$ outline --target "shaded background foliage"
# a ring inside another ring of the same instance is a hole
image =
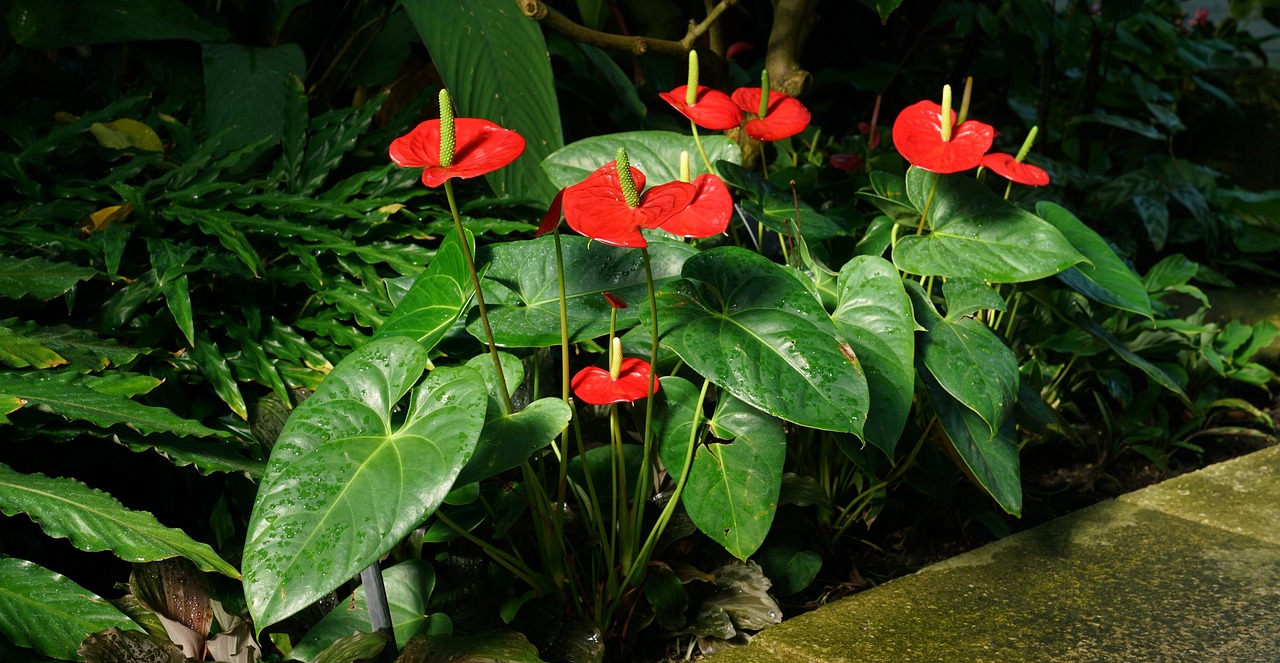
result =
[[[543,30],[548,61],[526,52],[505,59],[494,52],[504,40],[449,42],[463,31],[436,11],[449,3],[124,0],[4,0],[0,87],[8,103],[0,119],[0,296],[0,393],[6,438],[0,461],[18,472],[78,479],[175,528],[237,566],[256,486],[288,411],[389,316],[452,226],[442,195],[419,187],[416,173],[388,165],[385,145],[430,114],[437,88],[450,86],[464,114],[489,117],[532,138],[529,156],[506,174],[461,186],[466,226],[486,244],[527,236],[553,190],[538,162],[566,142],[622,131],[685,128],[655,95],[685,82],[682,59],[607,51]],[[1198,443],[1226,409],[1264,420],[1256,406],[1273,376],[1252,359],[1276,334],[1268,325],[1206,322],[1203,289],[1275,286],[1280,196],[1263,174],[1276,157],[1275,70],[1261,67],[1262,45],[1233,22],[1261,13],[1261,3],[1229,2],[1232,15],[1193,25],[1172,2],[1010,2],[796,3],[815,12],[789,77],[815,116],[809,132],[771,148],[769,179],[725,169],[749,211],[789,210],[793,180],[809,212],[855,231],[831,242],[833,253],[850,253],[876,213],[852,195],[873,186],[868,170],[903,171],[884,130],[897,110],[969,75],[977,81],[972,113],[1000,129],[997,146],[1013,150],[1033,124],[1042,134],[1031,160],[1053,173],[1052,188],[1015,191],[1017,203],[1060,202],[1103,235],[1138,272],[1157,312],[1154,326],[1122,311],[1072,329],[1044,309],[1023,318],[1022,375],[1058,413],[1025,424],[1024,450],[1054,455],[1053,439],[1102,468],[1128,454],[1161,466],[1204,450]],[[920,504],[1002,534],[1011,527],[932,444],[893,472],[888,458],[846,444],[837,462],[812,446],[793,447],[781,507],[797,517],[777,527],[759,558],[780,593],[800,592],[830,560],[851,557],[843,533],[854,523],[911,520]],[[60,571],[101,596],[114,596],[130,566],[114,554],[82,552],[85,537],[50,538],[25,517],[6,517],[1,552]],[[739,2],[704,41],[717,54],[737,45],[735,57],[708,61],[706,82],[725,89],[758,82],[777,3]],[[571,20],[613,33],[680,39],[701,2],[551,2]],[[510,580],[481,575],[475,552],[451,543],[437,593],[411,582],[469,632],[497,621],[465,612],[469,596],[513,591]],[[715,588],[646,592],[663,630],[691,640],[728,621]],[[481,347],[460,323],[441,340],[440,353],[469,358]],[[508,21],[537,45],[540,26],[509,7],[492,21]],[[864,156],[871,168],[848,175],[829,166],[830,154]],[[212,594],[235,605],[239,589],[230,581],[213,581]],[[535,601],[513,622],[538,638],[535,615]],[[925,502],[875,484],[878,476],[928,496]],[[320,610],[284,628],[297,642]],[[834,505],[852,495],[856,517],[840,521]],[[755,576],[733,586],[765,594]],[[483,97],[489,87],[512,91],[511,99]],[[1160,375],[1186,393],[1185,401],[1161,386]],[[1155,370],[1138,369],[1120,350],[1134,354]],[[550,634],[543,651],[569,648]]]

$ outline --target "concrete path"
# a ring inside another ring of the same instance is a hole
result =
[[[1006,663],[1029,661],[1205,661],[1280,662],[1280,447],[1272,447],[1105,502],[988,545],[785,622],[758,635],[749,646],[708,657],[708,663],[832,663],[884,661],[995,661]]]

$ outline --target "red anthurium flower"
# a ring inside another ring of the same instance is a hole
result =
[[[621,360],[618,377],[614,378],[607,369],[595,366],[584,368],[573,377],[571,383],[574,394],[578,399],[594,405],[605,405],[614,403],[631,402],[644,398],[648,394],[651,372],[651,367],[648,362],[638,358],[625,358]],[[659,388],[659,383],[654,381],[655,394]]]
[[[483,175],[506,166],[519,157],[525,146],[525,139],[514,131],[506,129],[486,120],[471,118],[454,118],[455,147],[451,165],[443,167],[440,153],[441,135],[441,122],[438,118],[421,123],[409,133],[394,140],[390,147],[390,157],[399,166],[424,168],[422,180],[428,187],[438,187],[450,178],[471,178]]]
[[[578,233],[609,245],[625,247],[644,247],[648,244],[639,230],[659,227],[691,202],[697,190],[691,183],[672,182],[654,187],[640,194],[635,208],[629,205],[623,190],[616,160],[598,169],[581,182],[564,189],[563,210],[566,222]],[[628,167],[638,193],[644,190],[644,176],[638,169]]]
[[[893,142],[900,154],[914,166],[936,173],[954,173],[970,169],[979,165],[995,137],[995,129],[989,125],[974,121],[967,121],[953,128],[950,140],[944,140],[942,133],[942,107],[926,99],[904,109],[895,120],[892,131]],[[952,110],[951,122],[954,126],[955,114]]]
[[[554,197],[543,219],[535,233],[534,237],[539,237],[554,230],[558,225],[561,217],[563,200],[565,189],[561,189]]]
[[[1050,180],[1049,174],[1039,167],[1018,161],[1013,155],[1002,153],[992,153],[983,157],[980,165],[991,170],[1003,177],[1017,183],[1032,186],[1043,186],[1049,184]]]
[[[862,156],[856,154],[840,153],[830,154],[829,160],[832,166],[837,169],[846,172],[855,172],[861,169],[863,164],[863,160]]]
[[[606,291],[602,293],[602,295],[613,309],[623,309],[628,308],[628,305],[619,297],[610,292]]]
[[[733,202],[732,197],[723,181],[718,176],[711,174],[703,174],[694,179],[692,184],[695,188],[695,193],[692,203],[658,227],[663,231],[679,236],[694,238],[703,238],[722,233],[727,229],[733,210]]]
[[[722,92],[703,86],[697,86],[694,104],[686,103],[688,86],[682,85],[668,92],[658,94],[678,111],[699,126],[711,130],[725,130],[738,127],[742,119],[742,111],[729,96]]]
[[[757,115],[758,119],[748,120],[745,126],[746,133],[753,138],[764,141],[775,141],[798,134],[806,128],[810,121],[810,113],[801,102],[783,93],[770,90],[768,100],[767,111],[763,117],[758,116],[763,88],[738,88],[732,95],[732,99],[740,109],[749,114]]]

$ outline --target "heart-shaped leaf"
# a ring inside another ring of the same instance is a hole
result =
[[[737,558],[745,560],[759,548],[769,530],[776,512],[786,448],[785,438],[780,421],[724,393],[717,403],[717,409],[710,422],[712,433],[725,443],[710,441],[696,446],[681,500],[690,518],[698,528]],[[667,398],[659,450],[664,465],[677,481],[682,474],[689,440],[689,429],[699,394],[693,385],[679,378],[663,378],[663,392]]]
[[[744,192],[748,198],[741,200],[740,204],[744,212],[770,229],[785,236],[793,236],[797,233],[808,241],[813,242],[849,234],[847,229],[831,218],[820,213],[808,203],[798,199],[789,191],[783,191],[764,178],[747,169],[732,163],[718,165],[722,177],[726,183]]]
[[[998,431],[1008,418],[1016,402],[1019,381],[1016,358],[1000,338],[987,326],[973,319],[945,320],[938,313],[919,284],[909,281],[907,291],[912,300],[916,319],[926,331],[918,336],[916,364],[934,377],[940,386],[956,400],[975,412],[988,426],[988,437]]]
[[[806,288],[786,270],[758,254],[738,247],[718,247],[687,259],[682,278],[660,294],[659,319],[661,342],[680,356],[690,367],[746,403],[780,418],[819,429],[848,432],[861,436],[869,405],[867,382],[859,365],[844,355],[830,318]],[[647,311],[641,310],[642,323],[648,324]]]
[[[870,405],[863,436],[866,441],[891,454],[904,428],[914,394],[915,323],[910,302],[903,287],[901,278],[891,264],[879,257],[859,256],[848,261],[841,270],[837,284],[837,305],[831,316],[837,332],[860,363],[868,382]]]
[[[920,372],[932,404],[962,466],[972,478],[1010,514],[1020,517],[1022,505],[1022,494],[1018,450],[1016,446],[1016,428],[1011,418],[1006,420],[994,434],[987,423],[965,404],[955,399],[934,378],[925,367],[921,365]]]
[[[435,577],[431,565],[422,560],[409,560],[381,571],[396,641],[405,643],[412,637],[429,631],[431,618],[427,616],[427,600],[434,589]],[[340,603],[306,633],[289,654],[290,660],[309,661],[341,638],[355,632],[368,632],[370,625],[365,589],[362,585]]]
[[[906,178],[908,194],[915,205],[927,211],[930,234],[901,237],[893,248],[893,262],[900,269],[912,274],[975,278],[994,283],[1024,282],[1051,276],[1085,260],[1056,228],[1043,220],[1012,205],[972,178],[958,175],[939,175],[911,167]]]
[[[482,282],[495,341],[506,347],[545,347],[559,344],[561,340],[559,289],[554,236],[492,245],[481,251],[481,258],[490,266]],[[569,339],[576,342],[608,334],[610,305],[602,295],[607,291],[628,304],[628,308],[618,310],[617,326],[621,331],[638,323],[637,311],[647,308],[647,287],[641,251],[593,243],[584,237],[563,234],[560,239],[562,243]],[[686,259],[698,251],[692,246],[672,239],[650,235],[648,248],[656,288],[678,275]],[[478,317],[469,324],[469,330],[479,338],[484,338]]]
[[[285,426],[274,449],[251,516],[244,557],[245,594],[258,630],[293,614],[341,584],[380,557],[438,507],[472,453],[484,422],[486,392],[481,375],[468,368],[437,369],[415,389],[407,409],[393,418],[393,408],[420,378],[429,352],[415,341],[402,337],[390,337],[366,344],[339,363],[311,397],[297,407]]]
[[[701,173],[697,144],[691,136],[671,132],[655,131],[640,131],[610,134],[579,140],[558,150],[543,160],[542,166],[556,187],[561,188],[578,183],[607,163],[614,161],[619,147],[625,147],[630,165],[644,173],[648,188],[679,179],[680,159],[681,151],[691,154],[691,178]],[[731,140],[722,136],[706,136],[701,139],[712,164],[722,160],[734,163],[741,162],[741,149]]]
[[[1007,307],[1000,295],[983,281],[961,277],[946,280],[942,287],[943,293],[946,303],[946,319],[951,321],[960,320],[982,310],[993,310],[1004,311]]]
[[[1035,208],[1039,216],[1055,226],[1091,264],[1079,264],[1060,273],[1056,276],[1074,290],[1097,302],[1150,317],[1152,313],[1149,296],[1140,279],[1115,253],[1103,238],[1063,207],[1047,201],[1040,201]]]
[[[396,335],[405,336],[415,339],[427,349],[433,348],[466,309],[472,295],[473,289],[461,245],[456,232],[451,232],[444,240],[431,262],[418,277],[390,315],[385,319],[375,335],[375,339]],[[474,239],[468,231],[466,240],[474,255]]]

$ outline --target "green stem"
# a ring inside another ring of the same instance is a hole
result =
[[[458,525],[438,510],[434,515],[448,527],[472,543],[478,546],[502,566],[526,583],[540,594],[550,594],[556,588],[544,581],[539,580],[540,576],[522,562],[488,543]]]
[[[564,273],[562,245],[558,228],[553,233],[555,242],[558,285],[562,359],[561,363],[562,383],[562,399],[566,404],[570,404],[570,386],[569,343],[567,323],[567,300]],[[569,450],[569,429],[567,425],[560,435],[558,482],[557,487],[557,502],[559,506],[554,518],[556,534],[563,541],[564,513],[566,504],[568,456]]]
[[[650,358],[651,368],[646,403],[645,420],[642,439],[643,453],[640,472],[635,490],[636,519],[634,530],[639,531],[643,514],[643,505],[646,501],[645,488],[651,484],[649,476],[652,448],[652,430],[657,373],[659,342],[658,317],[653,275],[650,256],[646,246],[641,246],[641,252],[648,289],[648,300],[651,319],[651,349]]]
[[[690,428],[690,433],[680,477],[670,497],[645,541],[639,555],[628,569],[624,579],[623,588],[636,580],[639,571],[647,565],[651,554],[674,511],[687,480],[699,434],[699,423],[702,417],[702,412],[710,381],[705,378],[694,411],[693,422]],[[621,596],[614,598],[615,607]]]
[[[475,293],[478,308],[490,354],[494,365],[505,414],[512,414],[514,410],[510,399],[510,395],[487,315],[487,311],[477,271],[465,230],[461,222],[452,186],[452,179],[447,179],[444,184],[447,199],[468,268]]]
[[[696,123],[691,120],[690,122],[693,136],[700,155],[707,169],[707,173],[714,173],[715,172],[706,153],[700,138]]]

